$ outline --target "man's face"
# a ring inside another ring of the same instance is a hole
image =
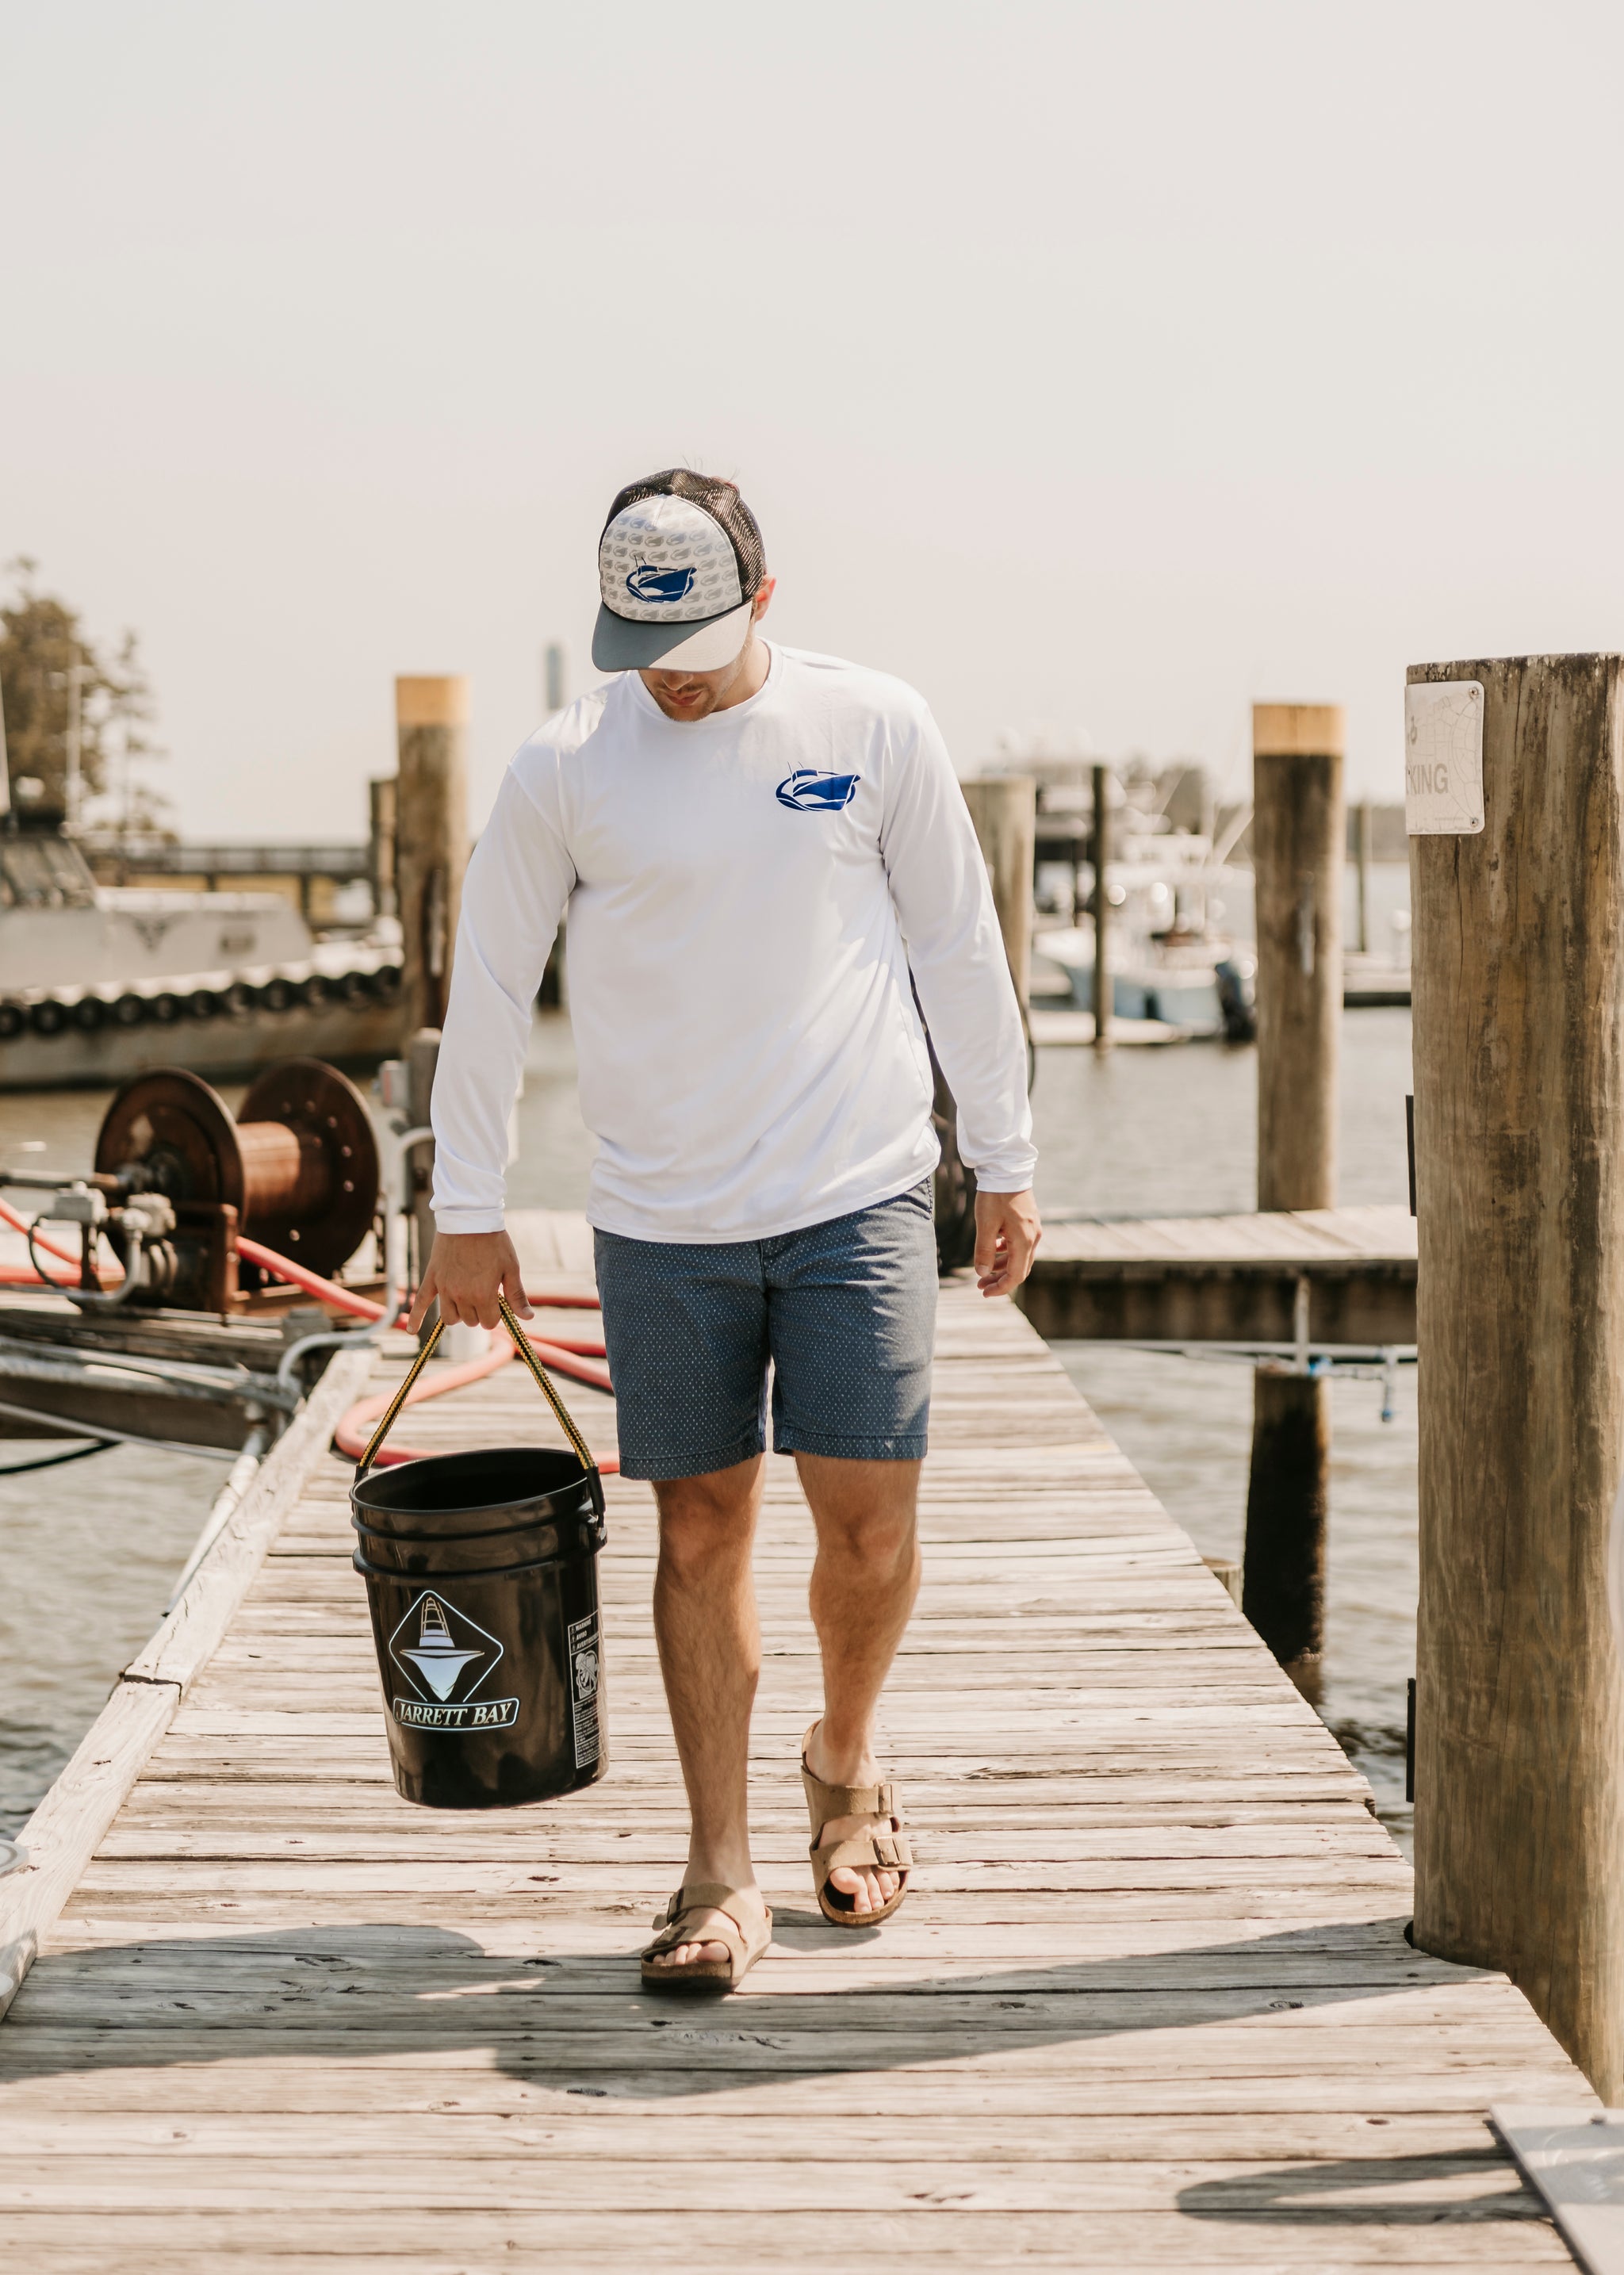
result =
[[[707,671],[641,670],[639,676],[658,707],[667,716],[675,720],[692,720],[704,717],[725,704],[726,699],[740,677],[751,642],[747,641],[738,658],[721,669]]]
[[[758,593],[749,636],[738,656],[725,667],[709,671],[642,669],[638,675],[653,699],[665,715],[674,720],[694,721],[727,707],[756,691],[760,683],[756,655],[758,646],[755,629],[769,601],[775,580],[767,579]]]

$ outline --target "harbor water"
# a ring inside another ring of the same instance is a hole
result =
[[[118,1670],[151,1633],[224,1473],[223,1462],[127,1447],[66,1468],[0,1480],[0,1526],[9,1583],[0,1594],[0,1831],[14,1830],[37,1802],[99,1710]],[[1038,1195],[1046,1214],[1194,1214],[1250,1209],[1255,1200],[1255,1056],[1251,1050],[1193,1046],[1121,1049],[1100,1060],[1080,1047],[1042,1050],[1032,1100],[1041,1160]],[[1402,1740],[1407,1680],[1413,1669],[1416,1585],[1416,1402],[1414,1370],[1401,1372],[1394,1420],[1382,1423],[1379,1384],[1335,1384],[1325,1715],[1376,1789],[1384,1820],[1406,1840]],[[1238,1557],[1243,1534],[1252,1379],[1246,1367],[1074,1343],[1055,1347],[1069,1372],[1152,1488],[1205,1554]],[[1404,1100],[1409,1085],[1409,1013],[1379,1009],[1344,1014],[1341,1199],[1402,1204],[1408,1195]],[[521,1155],[510,1177],[513,1206],[581,1207],[593,1144],[579,1118],[569,1021],[556,1013],[537,1018],[519,1117]],[[0,1158],[12,1167],[85,1168],[106,1097],[77,1092],[0,1097]],[[19,1462],[34,1449],[11,1440],[0,1462]]]

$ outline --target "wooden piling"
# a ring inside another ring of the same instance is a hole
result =
[[[1341,998],[1341,900],[1346,833],[1342,793],[1343,712],[1333,706],[1254,706],[1254,858],[1258,935],[1258,1207],[1266,1211],[1332,1208],[1335,1205],[1338,1043]],[[1322,1658],[1330,1424],[1328,1381],[1275,1366],[1257,1371],[1246,1533],[1243,1609],[1305,1696],[1318,1702]]]
[[[1477,682],[1483,689],[1483,832],[1411,836],[1420,1408],[1420,1592],[1416,1676],[1416,1942],[1441,1957],[1506,1969],[1609,2104],[1624,2097],[1624,1686],[1607,1611],[1607,1554],[1624,1407],[1624,656],[1590,654],[1422,665],[1409,682]]]
[[[397,800],[396,879],[403,933],[403,1009],[405,1032],[443,1025],[468,843],[465,744],[468,714],[468,680],[459,676],[396,679],[398,758]]]
[[[1333,706],[1259,705],[1254,707],[1254,814],[1252,828],[1258,940],[1258,1206],[1261,1210],[1325,1208],[1335,1206],[1338,1047],[1341,995],[1341,903],[1345,835],[1342,790],[1344,713]]]
[[[368,868],[374,916],[397,914],[396,881],[397,777],[390,775],[369,780],[369,823]]]
[[[1356,808],[1356,947],[1360,955],[1367,954],[1371,951],[1370,885],[1373,817],[1371,801],[1365,799]]]
[[[996,775],[966,780],[962,786],[986,865],[1009,966],[1019,1001],[1024,1006],[1029,1000],[1033,919],[1036,825],[1036,782],[1031,777]]]
[[[1102,764],[1091,768],[1092,805],[1092,865],[1094,874],[1094,964],[1092,991],[1095,1049],[1110,1048],[1113,981],[1109,956],[1109,902],[1106,874],[1111,849],[1108,798],[1108,769]]]
[[[432,1204],[435,1147],[430,1140],[415,1146],[411,1156],[412,1232],[411,1278],[413,1288],[419,1284],[432,1251],[435,1229]],[[407,1109],[409,1127],[424,1128],[430,1123],[433,1090],[442,1039],[439,1028],[423,1028],[412,1033],[407,1047],[408,1092]],[[423,1334],[430,1331],[426,1321]]]

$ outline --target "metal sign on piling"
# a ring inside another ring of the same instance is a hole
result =
[[[1335,1206],[1338,1057],[1342,984],[1341,902],[1346,829],[1342,784],[1345,714],[1337,706],[1259,704],[1253,710],[1258,1097],[1258,1204],[1261,1212]],[[1328,1381],[1297,1369],[1262,1367],[1255,1377],[1254,1425],[1246,1527],[1243,1609],[1307,1697],[1318,1703],[1323,1647],[1326,1536],[1331,1421]]]
[[[1407,692],[1407,805],[1414,918],[1414,1044],[1418,1269],[1420,1583],[1416,1674],[1415,1941],[1428,1953],[1507,1971],[1607,2102],[1624,2097],[1624,1687],[1607,1610],[1607,1536],[1624,1451],[1624,656],[1583,654],[1416,666]]]

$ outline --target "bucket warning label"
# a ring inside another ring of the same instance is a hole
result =
[[[517,1723],[519,1702],[516,1697],[447,1704],[397,1697],[391,1702],[396,1720],[404,1727],[458,1732],[471,1732],[509,1727]]]
[[[515,1697],[480,1699],[476,1696],[504,1654],[500,1641],[441,1595],[426,1591],[416,1599],[389,1639],[389,1656],[416,1696],[397,1696],[391,1701],[394,1717],[402,1727],[457,1733],[505,1728],[517,1723],[520,1702]]]
[[[567,1647],[570,1672],[575,1763],[578,1769],[598,1760],[601,1751],[599,1704],[600,1655],[598,1615],[594,1613],[570,1624],[567,1630]]]

